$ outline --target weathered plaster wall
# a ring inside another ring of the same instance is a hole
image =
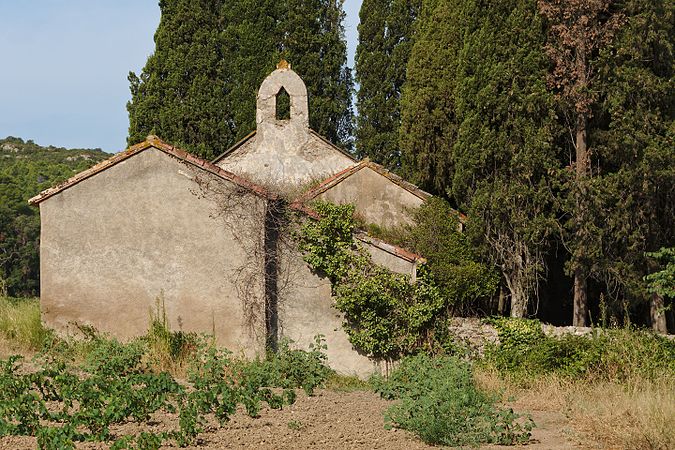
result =
[[[245,201],[217,218],[217,199],[202,196],[194,175],[203,176],[217,192],[227,192],[235,187],[230,182],[200,171],[154,148],[150,148],[41,202],[41,300],[43,319],[46,325],[61,331],[67,330],[70,322],[85,323],[125,339],[145,333],[156,298],[163,294],[167,314],[173,328],[186,331],[215,332],[218,343],[251,356],[262,349],[264,344],[264,325],[259,316],[250,324],[240,297],[241,261],[246,261],[257,239],[262,239],[262,225],[258,222],[259,232],[238,237],[224,222],[242,219],[258,210],[264,211],[263,199],[250,194],[240,194]],[[262,300],[262,284],[248,284],[250,291]]]
[[[257,128],[255,136],[216,163],[220,167],[266,186],[273,186],[282,192],[292,193],[301,186],[310,182],[322,180],[354,164],[354,160],[327,142],[323,140],[310,130],[307,93],[304,83],[294,71],[285,68],[276,70],[264,80],[258,93],[256,118]],[[290,120],[276,120],[276,96],[282,87],[288,92],[291,104]]]
[[[313,273],[297,251],[291,246],[281,246],[282,271],[278,309],[280,337],[290,338],[298,348],[307,349],[318,333],[324,335],[326,339],[328,363],[333,369],[342,374],[353,375],[365,378],[374,373],[381,373],[386,370],[385,362],[375,361],[359,353],[353,348],[343,327],[343,316],[334,306],[330,283],[326,278]],[[414,272],[414,263],[406,261],[369,244],[362,243],[380,264],[400,273],[410,274]]]
[[[244,144],[216,163],[220,167],[262,185],[273,188],[287,194],[296,194],[302,186],[314,181],[320,181],[354,164],[354,161],[312,133],[303,133],[296,130],[285,131],[287,124],[275,125],[275,133],[270,133],[264,138],[257,134]]]
[[[409,211],[418,207],[423,203],[422,199],[370,168],[364,167],[319,195],[317,198],[323,200],[338,204],[350,203],[354,204],[356,213],[368,223],[372,223],[384,227],[393,227],[405,224],[411,223]]]

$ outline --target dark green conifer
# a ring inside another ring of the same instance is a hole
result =
[[[281,38],[278,45],[284,58],[292,64],[292,68],[300,75],[307,86],[309,98],[310,127],[334,143],[344,148],[351,149],[354,117],[352,107],[353,81],[351,71],[347,66],[347,50],[343,25],[345,14],[343,10],[344,0],[285,0],[285,7],[279,26],[279,34]]]
[[[167,141],[191,151],[205,158],[210,158],[228,148],[233,142],[233,124],[226,92],[227,87],[224,65],[225,60],[220,43],[220,1],[161,0],[161,20],[155,35],[156,50],[148,59],[140,77],[133,73],[128,74],[132,98],[127,106],[130,121],[128,143],[133,144],[142,140],[149,134],[155,134]]]
[[[452,147],[456,139],[457,123],[455,116],[454,94],[458,56],[462,43],[461,0],[424,0],[416,27],[415,40],[407,66],[407,80],[403,88],[401,103],[401,124],[399,129],[402,169],[408,179],[424,188],[443,195],[451,184],[454,170],[451,161]]]
[[[469,213],[473,230],[486,246],[489,257],[500,269],[510,296],[510,316],[525,317],[538,294],[539,284],[546,276],[545,256],[556,230],[554,193],[559,163],[557,149],[553,144],[558,129],[553,108],[553,96],[547,91],[546,80],[548,61],[543,49],[546,37],[535,0],[491,0],[489,4],[466,7],[463,22],[465,29],[462,49],[459,56],[454,95],[457,136],[452,151],[454,174],[450,191],[456,202]]]
[[[654,252],[663,247],[671,247],[675,242],[675,94],[673,89],[675,28],[675,3],[664,0],[629,0],[617,6],[615,13],[622,15],[622,25],[612,43],[601,52],[595,64],[598,69],[596,88],[599,98],[594,112],[589,141],[593,152],[594,179],[591,186],[593,241],[597,253],[589,267],[590,275],[603,285],[606,299],[615,314],[623,311],[626,300],[637,309],[651,301],[651,324],[659,331],[666,332],[664,299],[648,293],[643,277],[656,268],[655,262],[645,256],[645,252]]]
[[[418,32],[408,67],[408,82],[403,90],[401,142],[407,170],[416,181],[442,195],[446,195],[468,213],[471,220],[469,229],[485,248],[490,260],[500,268],[511,299],[511,315],[522,317],[528,313],[528,301],[537,295],[537,285],[545,273],[544,256],[553,225],[551,185],[558,164],[553,139],[556,127],[552,110],[552,96],[547,92],[545,80],[548,62],[543,50],[545,36],[534,0],[495,0],[486,5],[457,0],[425,0],[418,24]]]
[[[282,2],[241,0],[234,2],[211,1],[163,0],[160,4],[162,18],[155,36],[156,51],[149,59],[141,75],[130,74],[132,98],[128,105],[130,120],[129,144],[143,140],[147,134],[153,133],[168,141],[208,158],[218,154],[255,129],[255,110],[257,90],[264,77],[272,71],[281,57],[286,58],[307,84],[310,104],[310,126],[333,142],[347,148],[351,145],[353,114],[351,107],[352,81],[350,70],[346,66],[346,47],[343,24],[342,0],[286,0]]]
[[[400,168],[400,153],[398,143],[398,137],[400,122],[400,104],[401,90],[406,78],[406,67],[412,46],[413,26],[419,11],[421,0],[364,0],[360,9],[359,40],[355,57],[356,80],[359,85],[357,96],[357,104],[358,112],[356,134],[356,149],[359,156],[369,158],[394,170]]]

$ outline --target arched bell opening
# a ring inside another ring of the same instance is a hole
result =
[[[276,120],[290,120],[291,116],[291,107],[290,96],[284,87],[282,87],[276,95],[276,107],[275,116]]]

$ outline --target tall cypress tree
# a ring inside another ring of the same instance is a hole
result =
[[[553,141],[556,131],[551,95],[546,88],[547,58],[543,51],[545,36],[535,0],[498,0],[487,3],[456,0],[425,0],[418,24],[414,47],[408,65],[408,81],[404,88],[402,107],[401,147],[404,152],[406,167],[413,179],[451,199],[469,214],[471,220],[469,229],[486,250],[486,255],[500,268],[511,299],[511,315],[521,317],[528,313],[528,301],[536,296],[539,282],[545,273],[544,258],[554,225],[552,186],[556,178],[558,159]]]
[[[132,72],[129,76],[132,99],[127,105],[130,125],[128,143],[132,144],[143,140],[147,134],[151,133],[209,159],[233,144],[233,126],[228,100],[225,94],[226,82],[222,50],[219,34],[221,26],[219,1],[207,0],[162,0],[159,5],[161,10],[161,20],[155,35],[156,50],[148,59],[140,77]]]
[[[278,44],[282,54],[303,79],[308,88],[310,115],[310,127],[334,143],[351,150],[354,119],[352,105],[353,81],[351,71],[347,66],[347,49],[344,33],[344,21],[343,0],[286,0],[282,18],[279,25],[281,39]]]
[[[459,63],[458,55],[462,44],[462,0],[423,0],[416,29],[415,40],[407,66],[407,80],[402,90],[401,107],[401,124],[399,130],[402,170],[408,179],[426,189],[443,195],[451,185],[454,170],[451,159],[453,145],[456,139],[457,129],[454,95],[457,68]]]
[[[595,86],[599,77],[594,61],[602,50],[607,47],[621,22],[619,14],[611,7],[613,0],[539,0],[539,9],[548,20],[549,40],[546,48],[553,66],[548,82],[556,94],[560,109],[567,120],[570,133],[575,139],[568,142],[569,148],[573,149],[575,174],[574,179],[569,185],[570,199],[568,210],[570,219],[567,224],[572,234],[568,247],[572,252],[568,266],[574,277],[574,301],[573,322],[574,326],[586,326],[588,322],[588,280],[596,264],[601,258],[599,231],[594,225],[596,194],[593,178],[597,176],[593,169],[593,149],[589,144],[589,130],[597,126],[592,120],[598,92]]]
[[[286,0],[282,2],[242,0],[231,2],[213,1],[161,0],[162,18],[155,36],[156,51],[149,59],[141,75],[130,74],[132,98],[128,105],[130,120],[129,144],[135,143],[152,133],[205,157],[217,155],[238,140],[255,129],[255,110],[257,90],[264,77],[272,71],[280,58],[285,57],[304,80],[308,88],[310,107],[310,126],[338,145],[350,148],[353,123],[351,103],[352,83],[351,72],[346,66],[346,47],[343,24],[342,0]]]
[[[671,88],[675,69],[674,55],[675,29],[675,4],[664,0],[629,0],[615,7],[614,14],[621,13],[623,24],[612,43],[601,52],[596,62],[598,77],[596,88],[598,99],[589,136],[591,147],[595,149],[594,165],[598,173],[591,184],[594,201],[592,224],[598,237],[598,256],[590,267],[592,277],[601,282],[608,300],[616,300],[613,308],[624,309],[622,303],[627,300],[635,307],[650,302],[652,325],[659,331],[666,332],[664,299],[647,293],[643,277],[654,269],[644,253],[675,245],[675,206],[672,200],[675,196],[675,91]]]
[[[479,242],[486,244],[487,255],[501,270],[510,298],[510,316],[523,317],[527,315],[546,273],[545,257],[556,231],[554,187],[557,181],[558,155],[554,141],[557,131],[552,95],[547,91],[546,80],[548,61],[543,49],[546,37],[535,0],[491,0],[488,5],[481,2],[467,2],[463,23],[465,28],[463,45],[459,57],[454,96],[458,130],[452,153],[454,172],[451,193],[456,202],[470,214],[471,228]]]
[[[223,53],[226,57],[225,64],[227,76],[226,93],[233,117],[236,142],[256,129],[256,95],[262,81],[275,67],[281,56],[281,41],[283,34],[279,25],[285,9],[285,3],[272,0],[239,0],[224,3],[221,9],[224,26],[222,34]]]
[[[360,86],[357,95],[357,104],[358,112],[356,133],[356,150],[361,157],[367,157],[392,169],[397,169],[401,166],[398,138],[400,122],[400,104],[401,90],[406,78],[406,68],[413,43],[413,26],[420,9],[421,0],[364,0],[360,9],[359,40],[355,57],[356,80]]]

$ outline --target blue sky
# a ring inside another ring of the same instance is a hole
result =
[[[34,140],[37,144],[76,148],[101,148],[112,153],[124,149],[128,125],[126,103],[130,97],[127,78],[129,70],[139,73],[154,48],[153,35],[159,22],[159,8],[156,0],[0,0],[0,126],[0,139],[9,135]],[[349,66],[353,67],[353,59],[357,38],[358,10],[362,0],[345,0],[347,17],[345,25],[349,51]]]

